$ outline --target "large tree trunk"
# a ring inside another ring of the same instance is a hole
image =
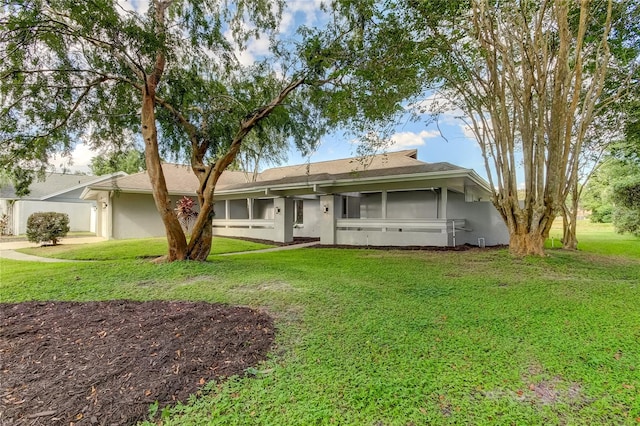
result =
[[[166,58],[164,53],[161,49],[157,54],[153,69],[149,74],[140,73],[145,82],[142,91],[142,107],[141,111],[142,133],[145,144],[145,160],[156,207],[164,224],[168,243],[168,250],[167,261],[187,260],[187,244],[186,237],[171,202],[162,168],[162,162],[159,154],[157,128],[155,112],[157,87],[161,80],[166,64]],[[171,2],[161,2],[155,1],[155,21],[158,25],[158,32],[160,36],[164,33],[165,13]]]
[[[545,255],[544,248],[544,244],[546,237],[538,231],[520,232],[518,230],[509,230],[510,235],[509,250],[512,255],[519,257],[523,257],[528,255],[543,256]]]
[[[548,205],[537,203],[526,202],[521,204],[515,196],[503,198],[496,194],[494,196],[494,205],[502,217],[507,227],[509,234],[509,250],[511,254],[517,257],[522,257],[530,255],[539,256],[545,256],[544,245],[555,216],[555,211]]]
[[[145,143],[145,159],[149,178],[151,182],[152,192],[156,207],[164,224],[168,242],[168,261],[183,260],[187,258],[187,244],[185,235],[174,210],[169,196],[158,150],[157,133],[155,118],[155,88],[149,87],[147,93],[143,93],[142,110],[142,132]]]
[[[197,261],[206,261],[210,253],[212,245],[212,236],[213,204],[206,201],[200,203],[200,211],[193,227],[191,236],[187,250],[189,259]]]

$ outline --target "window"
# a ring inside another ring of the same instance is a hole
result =
[[[295,223],[298,224],[303,224],[303,211],[304,201],[300,199],[301,200],[294,200],[295,218]]]

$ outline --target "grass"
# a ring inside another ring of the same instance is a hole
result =
[[[592,223],[588,220],[579,221],[577,233],[579,250],[598,254],[630,256],[640,258],[640,239],[629,234],[620,234],[616,233],[611,223]],[[560,241],[562,237],[562,220],[556,220],[551,231],[550,236],[554,238],[556,247],[559,247]],[[547,241],[547,248],[551,247],[550,241]]]
[[[63,245],[26,248],[18,250],[23,253],[44,257],[49,257],[74,260],[129,260],[139,258],[159,257],[167,253],[167,238],[147,238],[149,239],[125,240],[114,240],[88,245]],[[211,256],[226,253],[257,250],[272,247],[264,244],[241,240],[220,237],[216,237],[211,252]]]
[[[464,252],[430,252],[311,249],[212,258],[206,265],[192,262],[156,265],[135,258],[151,251],[149,243],[127,242],[127,259],[98,262],[47,264],[1,260],[1,301],[45,300],[164,299],[200,300],[246,305],[269,310],[278,319],[278,342],[270,359],[244,376],[208,385],[205,394],[173,409],[162,425],[245,424],[272,425],[344,424],[363,425],[456,424],[640,424],[640,257],[634,250],[640,239],[620,241],[615,234],[584,235],[585,247],[581,253],[550,249],[548,258],[512,259],[505,250],[476,250]],[[100,246],[104,259],[116,259],[123,246]],[[615,252],[626,243],[621,255],[601,255],[598,251]],[[76,248],[76,259],[93,247]]]

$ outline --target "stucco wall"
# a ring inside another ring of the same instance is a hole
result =
[[[26,233],[26,226],[28,218],[31,214],[38,212],[51,212],[66,213],[69,217],[70,231],[75,232],[91,232],[91,221],[92,209],[95,204],[92,202],[61,202],[43,201],[21,200],[14,203],[14,234],[21,235]]]
[[[150,194],[139,194],[117,193],[111,198],[112,210],[112,238],[119,239],[155,237],[165,236],[165,229],[152,197]],[[177,200],[181,197],[171,196],[171,205],[175,207]]]
[[[454,193],[450,192],[448,198],[447,215],[452,218],[466,219],[466,227],[472,231],[462,231],[456,233],[456,244],[467,244],[478,245],[478,237],[485,238],[485,244],[488,246],[508,244],[509,240],[508,232],[503,220],[491,202],[487,201],[471,202],[465,202],[465,198],[464,194]]]

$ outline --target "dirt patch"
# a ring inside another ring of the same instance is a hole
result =
[[[0,304],[0,425],[130,425],[147,417],[150,404],[158,401],[159,407],[164,407],[195,393],[208,381],[242,373],[265,358],[274,340],[273,320],[267,315],[244,307],[232,307],[201,302],[151,302],[110,301],[85,303],[63,302],[31,302],[16,304]]]

